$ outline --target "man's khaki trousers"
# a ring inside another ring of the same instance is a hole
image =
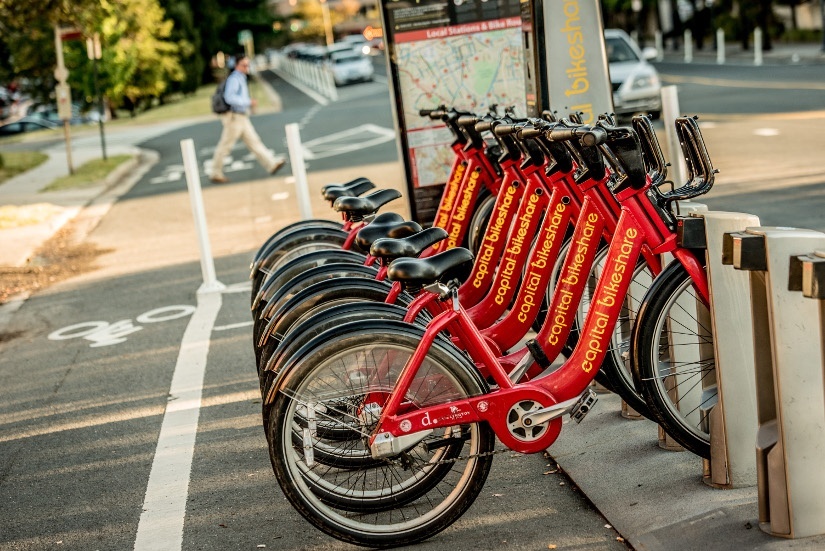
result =
[[[230,152],[239,138],[243,141],[267,172],[271,172],[276,164],[276,160],[272,154],[262,142],[247,115],[238,113],[228,112],[220,116],[223,127],[221,138],[214,152],[211,177],[223,177],[223,160]]]

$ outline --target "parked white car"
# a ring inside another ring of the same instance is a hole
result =
[[[365,55],[369,55],[371,52],[371,47],[369,43],[362,34],[354,34],[342,37],[339,42],[349,44],[352,49],[356,52]]]
[[[618,29],[605,29],[604,34],[608,57],[609,69],[613,92],[614,108],[617,115],[629,115],[646,112],[655,119],[661,116],[661,83],[657,71],[648,61],[656,58],[656,51],[653,47],[641,50],[628,34]]]
[[[370,59],[364,55],[352,52],[339,52],[331,55],[329,62],[329,66],[332,72],[336,86],[340,86],[350,82],[372,80],[374,72],[374,68]]]

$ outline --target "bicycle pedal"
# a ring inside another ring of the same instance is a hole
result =
[[[593,389],[587,389],[570,411],[570,417],[578,423],[580,423],[598,401],[598,397],[596,393]]]

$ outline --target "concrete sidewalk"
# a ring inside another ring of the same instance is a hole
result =
[[[774,42],[771,51],[762,51],[763,65],[782,65],[797,64],[801,65],[820,64],[825,64],[825,52],[823,52],[821,43],[786,43]],[[725,47],[725,64],[738,65],[754,65],[755,56],[752,42],[749,50],[743,50],[741,44],[727,39]],[[694,45],[692,64],[717,64],[717,52],[713,40],[705,41],[703,50],[699,50]],[[685,63],[685,49],[680,39],[679,50],[665,49],[662,62],[671,63]]]
[[[48,156],[47,161],[35,168],[12,178],[0,185],[0,206],[16,206],[25,211],[33,206],[50,214],[46,219],[39,223],[0,230],[0,267],[19,267],[24,265],[41,246],[63,226],[78,215],[82,209],[114,186],[118,186],[122,195],[158,160],[154,152],[139,149],[136,144],[195,122],[194,120],[182,120],[169,123],[123,128],[107,132],[107,156],[126,154],[136,156],[132,160],[125,162],[97,185],[63,191],[45,192],[40,191],[58,178],[69,174],[65,144],[61,143],[41,150]],[[86,133],[73,138],[71,155],[74,167],[78,167],[91,160],[102,158],[99,136],[95,133]],[[101,217],[106,212],[98,208]]]

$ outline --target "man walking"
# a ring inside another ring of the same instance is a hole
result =
[[[262,142],[249,119],[250,111],[256,107],[256,101],[250,98],[247,81],[250,68],[250,59],[241,54],[236,57],[235,69],[227,78],[224,89],[224,100],[230,107],[229,111],[220,115],[223,128],[220,140],[215,150],[212,164],[211,181],[217,183],[225,183],[229,181],[223,174],[223,161],[232,149],[239,137],[257,158],[259,162],[270,174],[274,174],[286,163],[282,160],[277,160]]]

